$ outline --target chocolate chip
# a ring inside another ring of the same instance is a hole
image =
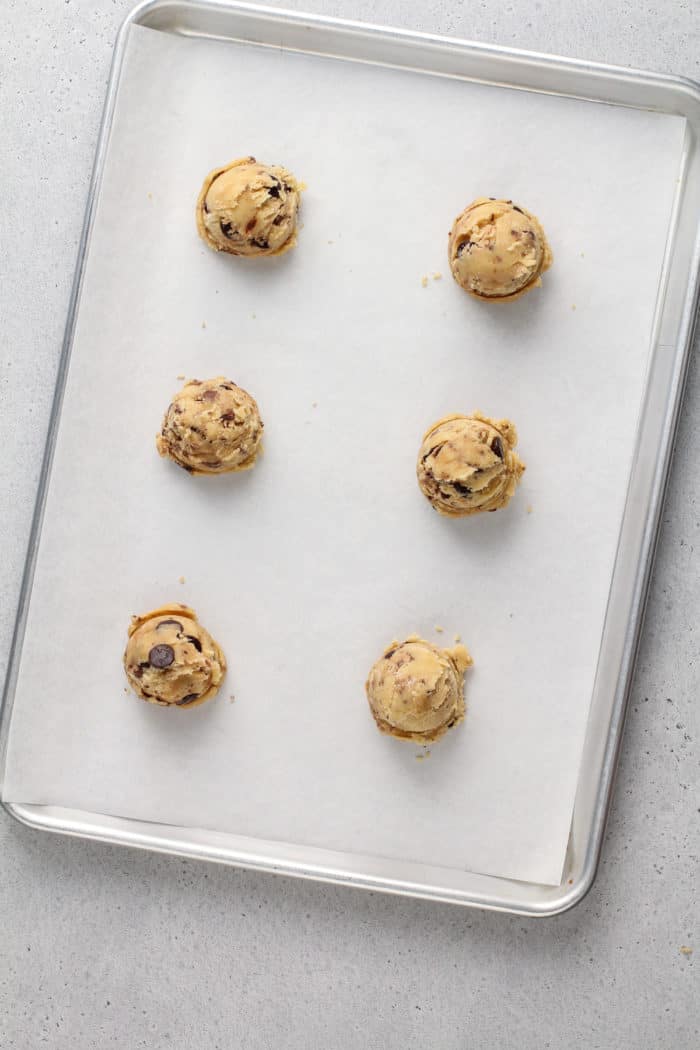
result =
[[[258,247],[262,250],[266,250],[269,248],[269,244],[267,240],[262,238],[254,238],[250,240],[251,245]]]
[[[159,630],[164,627],[172,625],[176,627],[179,631],[183,630],[183,624],[175,619],[168,618],[160,621],[156,626],[156,630]]]
[[[502,440],[498,435],[492,441],[490,446],[493,452],[497,455],[499,459],[504,460],[504,452]]]
[[[202,385],[202,381],[201,381],[197,379],[190,379],[187,384],[188,385],[195,385],[197,386]]]
[[[234,422],[236,417],[234,411],[227,411],[221,415],[220,420],[222,422]]]
[[[267,188],[268,196],[272,198],[280,198],[280,190],[278,184]]]
[[[173,662],[175,658],[175,654],[173,649],[170,645],[164,644],[159,644],[151,648],[149,655],[149,662],[152,667],[163,669],[169,667]]]
[[[282,224],[285,220],[284,214],[280,213],[273,220],[273,225],[278,226]]]
[[[456,491],[461,494],[467,496],[472,494],[472,490],[461,482],[454,482],[453,486]]]
[[[218,396],[216,389],[207,389],[202,395],[202,400],[209,401],[215,401]]]
[[[229,239],[232,239],[236,232],[231,223],[222,220],[219,225],[221,230],[222,234]]]
[[[461,258],[466,249],[467,252],[473,247],[475,242],[468,240],[459,245],[457,252],[457,257]]]
[[[175,702],[177,706],[184,706],[189,704],[198,699],[199,699],[199,694],[192,693],[188,694],[180,700]]]
[[[245,232],[248,233],[254,229],[257,222],[257,218],[253,216],[248,222],[245,227]]]
[[[189,635],[186,635],[185,638],[188,641],[196,648],[198,652],[202,653],[202,647],[201,643],[197,637]]]
[[[430,448],[423,457],[423,462],[425,462],[428,458],[437,454],[441,451],[445,443],[443,442]]]
[[[524,214],[523,210],[519,207],[513,204],[512,206],[514,210],[522,214]]]
[[[494,197],[493,197],[491,197],[487,198],[491,201],[494,201],[498,199]]]
[[[232,391],[235,389],[234,385],[230,383],[223,383],[218,385],[220,388]]]
[[[292,187],[288,184],[285,181],[284,185],[284,188],[287,193],[291,193],[292,191]]]
[[[398,646],[396,646],[388,650],[384,655],[384,659],[389,659],[397,652]]]

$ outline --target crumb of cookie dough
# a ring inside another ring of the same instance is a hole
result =
[[[552,253],[541,224],[535,216],[510,200],[481,197],[470,203],[455,220],[449,235],[448,252],[451,271],[456,282],[472,296],[486,301],[503,302],[515,300],[541,283],[541,275],[552,265]]]
[[[421,279],[421,285],[423,288],[427,288],[428,284],[428,277],[424,275]]]
[[[441,272],[434,272],[432,275],[432,279],[435,281],[442,279],[442,275],[443,276]]]
[[[434,627],[435,631],[439,633],[443,633],[445,628],[441,626],[436,624]]]
[[[180,576],[178,580],[179,584],[183,584],[187,581],[186,580],[184,576]]]
[[[451,728],[463,720],[465,712],[463,672],[474,662],[466,648],[460,645],[450,649],[443,649],[412,634],[404,642],[393,641],[370,670],[366,685],[366,693],[371,712],[379,729],[383,732],[398,738],[423,743],[431,743],[437,740]]]
[[[689,956],[693,954],[693,948],[689,946],[683,945],[679,949],[680,953],[686,956]]]
[[[525,469],[525,465],[513,450],[517,442],[517,432],[513,423],[506,419],[495,420],[475,412],[468,416],[456,414],[444,417],[429,428],[420,447],[417,463],[417,478],[420,489],[435,509],[445,516],[459,517],[500,509],[508,504]]]
[[[185,380],[186,376],[185,374],[178,374],[176,377],[177,381],[181,381]]]
[[[223,653],[212,637],[199,622],[194,611],[186,605],[178,603],[158,608],[141,616],[133,616],[128,631],[128,639],[123,661],[128,682],[137,695],[148,702],[162,706],[195,707],[212,698],[217,691],[226,671],[226,661]]]
[[[250,469],[254,464],[263,434],[263,425],[256,401],[250,394],[222,375],[205,381],[194,379],[188,380],[179,392],[174,395],[166,411],[160,432],[156,438],[156,446],[161,456],[168,457],[191,474],[215,474]]]
[[[297,220],[301,187],[293,175],[285,167],[260,163],[252,156],[238,159],[209,173],[205,179],[197,201],[196,214],[198,232],[207,245],[215,250],[239,256],[261,256],[278,255],[292,248],[296,242]]]

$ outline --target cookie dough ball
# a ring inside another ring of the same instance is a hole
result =
[[[253,157],[245,157],[210,172],[204,181],[197,203],[196,213],[197,225],[200,236],[212,249],[240,256],[278,255],[293,247],[296,242],[297,214],[300,202],[300,187],[292,174],[283,167],[261,164]]]
[[[201,626],[193,610],[184,605],[179,604],[159,608],[143,615],[133,617],[128,631],[129,638],[124,655],[124,666],[129,683],[139,697],[160,706],[195,707],[214,696],[224,676],[226,665],[224,654],[208,632]]]
[[[508,420],[493,420],[476,412],[469,416],[451,415],[440,420],[426,431],[418,456],[417,475],[420,488],[433,507],[443,515],[458,517],[500,509],[508,504],[525,469],[524,464],[513,450],[517,442],[516,427]]]
[[[466,648],[460,644],[452,649],[441,649],[413,634],[401,643],[394,641],[370,670],[366,685],[366,692],[372,714],[380,730],[396,737],[423,743],[434,742],[464,718],[465,710],[463,677],[465,671],[473,662]]]
[[[498,302],[513,301],[541,283],[541,274],[551,266],[552,254],[543,229],[537,218],[511,201],[491,198],[478,198],[457,217],[449,235],[449,262],[454,279],[466,291],[479,299]]]
[[[156,439],[156,445],[161,456],[167,457],[192,474],[215,474],[250,469],[254,464],[263,432],[263,427],[257,403],[252,396],[225,377],[220,376],[209,380],[190,379],[173,398],[165,414],[161,430]]]

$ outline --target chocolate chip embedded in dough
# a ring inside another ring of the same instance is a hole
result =
[[[175,626],[179,631],[183,631],[183,625],[180,621],[170,618],[160,620],[156,626],[156,630],[159,630],[167,626]]]
[[[188,694],[180,700],[175,702],[176,706],[185,706],[193,702],[199,698],[199,694],[195,693]]]
[[[149,653],[149,662],[151,666],[160,669],[164,669],[170,666],[174,662],[175,656],[174,650],[171,645],[163,644],[159,644],[152,647]]]

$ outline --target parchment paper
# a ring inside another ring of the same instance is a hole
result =
[[[11,730],[4,798],[17,802],[43,803],[441,865],[549,884],[559,883],[648,355],[651,323],[679,160],[683,123],[675,118],[133,28],[89,256],[43,531]],[[444,520],[431,511],[414,482],[415,457],[424,429],[443,413],[476,409],[517,421],[527,474],[509,509],[477,520]],[[414,631],[449,645],[459,632],[476,660],[467,680],[468,720],[419,762],[420,749],[379,735],[363,697],[366,672],[386,643]],[[307,182],[299,247],[281,260],[252,262],[212,254],[196,237],[193,208],[202,178],[211,168],[246,153],[286,165]],[[449,277],[445,243],[451,220],[471,198],[480,194],[512,197],[537,213],[551,239],[555,262],[541,289],[512,305],[489,308],[464,296]],[[191,477],[157,456],[153,440],[180,373],[203,378],[223,372],[256,395],[266,424],[264,457],[252,473],[215,479]],[[191,712],[156,709],[126,693],[121,661],[129,615],[171,601],[190,602],[228,655],[231,670],[217,700]]]

